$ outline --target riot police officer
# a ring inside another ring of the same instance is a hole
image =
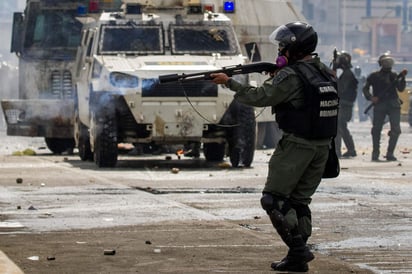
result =
[[[383,54],[378,58],[378,63],[381,68],[379,71],[372,72],[367,78],[363,91],[366,99],[372,102],[374,106],[373,111],[373,124],[371,132],[373,145],[372,158],[371,156],[372,161],[379,161],[380,151],[380,142],[381,132],[385,121],[385,117],[388,116],[390,124],[389,138],[386,156],[386,161],[395,161],[398,159],[394,156],[394,152],[400,133],[401,135],[400,118],[401,105],[397,91],[404,91],[406,83],[405,78],[407,71],[404,71],[398,75],[392,70],[394,63],[394,59],[388,54]],[[372,92],[369,88],[372,87]]]
[[[276,120],[284,133],[270,160],[268,174],[261,201],[261,205],[268,215],[275,229],[289,249],[287,256],[280,261],[271,264],[272,269],[278,271],[291,271],[304,272],[308,270],[308,263],[315,258],[306,243],[312,232],[310,203],[311,197],[315,192],[324,172],[332,137],[336,135],[337,127],[338,99],[334,72],[321,62],[315,51],[317,44],[317,34],[309,24],[298,22],[293,22],[279,27],[270,35],[269,40],[278,47],[278,58],[276,63],[280,69],[268,79],[259,87],[241,84],[223,73],[210,74],[216,84],[224,84],[236,92],[235,99],[245,104],[262,107],[271,106],[276,115]],[[329,83],[324,86],[315,88],[315,83]]]
[[[334,70],[341,69],[342,71],[338,79],[338,93],[340,100],[340,107],[338,117],[338,131],[335,140],[335,146],[338,157],[353,157],[357,156],[354,143],[353,138],[348,128],[348,122],[352,119],[353,107],[356,99],[358,82],[354,74],[351,70],[352,66],[351,61],[351,55],[348,53],[343,51],[338,53],[334,61]],[[342,140],[344,141],[347,151],[341,155],[341,148]]]

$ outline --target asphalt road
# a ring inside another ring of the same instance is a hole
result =
[[[194,160],[172,156],[172,160],[166,160],[166,156],[121,156],[117,167],[112,169],[98,169],[92,162],[83,162],[75,155],[52,155],[46,148],[41,138],[6,137],[2,130],[0,154],[0,248],[26,273],[81,273],[184,273],[207,272],[263,273],[270,270],[270,261],[282,258],[286,251],[259,204],[260,193],[265,181],[267,165],[272,150],[257,150],[252,168],[234,169],[207,163],[202,159]],[[398,162],[371,162],[370,122],[350,124],[357,148],[358,157],[341,160],[342,174],[336,179],[324,180],[315,195],[311,206],[314,229],[310,243],[317,256],[311,267],[310,273],[412,273],[412,200],[412,131],[406,123],[402,124],[403,133],[400,138],[396,154]],[[28,148],[36,152],[36,156],[11,156]],[[382,134],[382,151],[386,148],[388,128]],[[117,254],[108,257],[103,254],[105,249],[116,250]]]

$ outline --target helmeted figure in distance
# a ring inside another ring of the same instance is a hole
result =
[[[372,102],[374,106],[373,111],[373,124],[371,132],[373,147],[371,161],[379,161],[380,151],[380,144],[381,132],[385,121],[385,117],[388,116],[390,125],[389,138],[386,155],[386,161],[395,161],[397,160],[394,153],[398,139],[401,133],[400,121],[401,105],[397,91],[404,91],[406,84],[405,78],[406,70],[398,75],[392,69],[395,60],[387,53],[380,56],[378,60],[380,70],[373,72],[367,77],[363,92],[366,99]]]
[[[354,73],[356,78],[358,82],[357,89],[357,97],[358,115],[359,121],[362,122],[368,120],[368,116],[369,115],[365,114],[365,108],[366,110],[368,104],[366,100],[362,90],[364,85],[366,81],[366,76],[362,75],[362,71],[361,67],[357,65],[354,69]]]
[[[336,151],[339,157],[356,157],[355,143],[348,127],[348,122],[351,121],[352,117],[354,103],[356,99],[358,82],[352,70],[351,57],[349,53],[343,51],[338,53],[333,63],[334,70],[341,69],[342,71],[338,79],[338,93],[340,100],[339,104],[340,106],[338,117],[338,131],[335,139]],[[344,154],[341,154],[341,150],[342,140],[343,140],[347,150]]]
[[[210,74],[216,84],[223,84],[235,92],[235,99],[245,104],[260,107],[270,106],[276,115],[276,120],[283,131],[283,135],[269,161],[268,174],[261,198],[261,204],[277,232],[289,249],[287,255],[281,260],[271,264],[272,269],[278,271],[284,271],[307,272],[309,262],[314,259],[313,253],[308,249],[307,242],[312,233],[311,212],[309,205],[324,173],[332,138],[336,135],[337,127],[338,99],[335,74],[330,68],[321,62],[315,51],[318,39],[317,34],[310,25],[302,22],[293,22],[279,27],[270,35],[269,40],[278,48],[278,56],[276,63],[279,68],[275,73],[271,73],[269,78],[260,86],[256,87],[246,84],[242,84],[222,73]],[[319,88],[318,83],[326,84]]]

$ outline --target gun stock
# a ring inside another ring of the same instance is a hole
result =
[[[177,74],[159,75],[159,83],[166,83],[184,81],[211,80],[212,78],[209,76],[213,73],[225,73],[230,77],[237,74],[262,73],[270,73],[275,71],[279,68],[275,64],[267,62],[258,62],[244,65],[237,65],[225,67],[219,70],[201,72],[189,74]]]

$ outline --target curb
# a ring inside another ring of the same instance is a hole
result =
[[[4,252],[0,251],[0,273],[5,274],[24,274],[24,272],[12,261],[10,259]]]

